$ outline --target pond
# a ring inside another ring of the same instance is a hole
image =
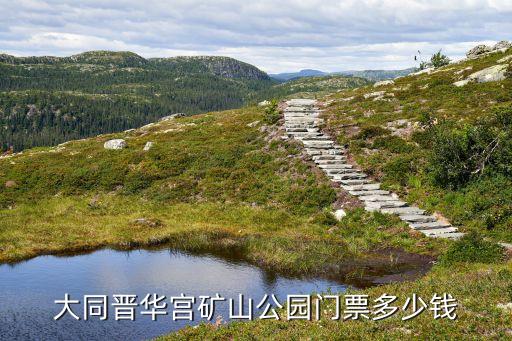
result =
[[[106,249],[89,254],[65,257],[43,256],[13,265],[0,265],[0,339],[7,340],[51,340],[78,339],[141,340],[156,337],[202,321],[199,310],[200,296],[214,296],[218,293],[226,301],[216,301],[213,323],[219,314],[225,320],[229,319],[229,298],[233,299],[234,311],[238,312],[239,293],[245,294],[245,309],[249,298],[253,298],[254,319],[262,313],[256,307],[265,294],[269,295],[268,303],[274,304],[270,294],[275,294],[280,304],[285,303],[287,294],[309,294],[313,292],[342,292],[346,290],[345,285],[332,281],[317,279],[286,278],[276,274],[267,272],[241,261],[229,260],[209,255],[191,255],[166,249],[154,250],[118,251]],[[182,294],[197,299],[193,305],[194,321],[182,320],[172,321],[173,307],[170,298]],[[167,297],[164,301],[169,306],[159,311],[166,311],[168,315],[156,315],[153,322],[151,315],[143,315],[155,306],[144,307],[143,300],[148,293]],[[135,302],[130,298],[119,298],[124,303],[134,303],[138,306],[128,305],[119,308],[119,315],[130,319],[115,321],[114,295],[137,295]],[[70,309],[80,320],[75,319],[68,312],[58,320],[53,319],[65,306],[54,302],[65,298],[65,294],[69,294],[69,300],[79,300],[78,304],[70,304]],[[107,304],[103,305],[102,298],[90,298],[84,311],[84,295],[107,295]],[[101,320],[103,306],[107,307],[107,319]],[[135,317],[133,321],[129,318],[132,310]],[[84,320],[86,310],[89,318]]]

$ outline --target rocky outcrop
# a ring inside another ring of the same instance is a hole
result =
[[[473,48],[466,53],[466,57],[469,59],[473,59],[491,53],[500,52],[504,52],[508,49],[512,47],[512,43],[511,43],[507,41],[501,41],[499,42],[491,47],[492,46],[482,45],[478,45]]]
[[[484,69],[474,73],[470,75],[465,79],[454,83],[454,85],[460,87],[465,85],[471,82],[481,83],[504,80],[506,77],[507,64],[499,64]]]
[[[375,83],[373,86],[373,87],[377,87],[381,86],[390,85],[394,84],[394,81],[392,80],[383,80],[385,81],[380,81]]]
[[[471,49],[466,53],[466,57],[470,59],[475,58],[483,54],[488,53],[492,51],[492,48],[486,45],[481,44],[483,45],[478,45]]]
[[[494,51],[499,50],[505,50],[512,47],[512,43],[508,41],[501,41],[494,45],[493,49]]]
[[[110,150],[118,150],[123,149],[127,147],[127,144],[125,140],[123,139],[111,139],[113,140],[106,141],[104,144],[104,148]]]

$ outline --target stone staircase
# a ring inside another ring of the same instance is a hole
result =
[[[320,111],[317,101],[305,99],[293,99],[286,102],[287,106],[284,110],[285,128],[288,135],[302,142],[307,153],[312,159],[326,174],[333,182],[340,183],[341,187],[360,199],[364,204],[367,211],[378,211],[389,214],[396,214],[412,228],[430,237],[453,238],[458,238],[464,235],[448,223],[439,221],[436,217],[426,214],[424,210],[410,205],[403,201],[394,193],[380,189],[380,184],[368,178],[366,174],[360,171],[347,161],[345,149],[337,144],[327,135],[320,131],[319,124],[323,121],[320,117]]]

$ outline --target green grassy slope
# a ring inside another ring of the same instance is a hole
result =
[[[506,53],[499,53],[472,60],[446,66],[431,73],[397,79],[394,84],[377,87],[370,86],[329,96],[326,128],[337,137],[339,142],[348,145],[352,155],[365,171],[383,182],[386,186],[423,207],[440,213],[465,230],[475,229],[499,240],[512,241],[512,174],[510,166],[512,162],[512,79],[508,78],[500,82],[473,83],[457,88],[453,83],[483,69],[497,64],[499,59],[512,55],[510,50]],[[386,92],[380,99],[372,92]]]
[[[429,311],[412,320],[402,321],[403,311],[385,320],[331,321],[335,306],[332,302],[322,308],[323,317],[321,321],[258,320],[246,323],[234,323],[226,325],[204,324],[161,338],[165,340],[179,340],[195,338],[218,340],[271,338],[280,340],[299,339],[349,339],[364,340],[371,338],[379,340],[402,339],[406,340],[429,339],[506,339],[512,336],[512,321],[510,311],[506,307],[512,300],[512,262],[504,257],[503,250],[496,243],[481,238],[512,241],[512,175],[510,171],[512,146],[512,79],[457,87],[452,84],[472,73],[496,64],[498,59],[512,55],[510,50],[506,53],[493,54],[477,59],[449,65],[429,74],[414,75],[398,79],[393,84],[377,87],[367,86],[326,96],[325,128],[350,150],[350,155],[364,170],[409,201],[446,216],[465,231],[474,231],[459,241],[452,242],[428,275],[415,281],[386,285],[364,290],[355,290],[350,293],[368,294],[371,301],[385,293],[400,297],[393,305],[402,308],[406,299],[415,293],[429,301],[434,294],[449,293],[458,300],[457,319],[453,321],[446,319],[435,320]],[[378,90],[386,93],[371,94]]]
[[[166,121],[133,131],[70,142],[54,148],[42,147],[9,157],[0,159],[0,261],[14,261],[41,254],[90,249],[106,246],[122,248],[167,243],[180,249],[205,251],[212,250],[241,252],[247,260],[262,266],[297,274],[328,274],[335,277],[354,276],[353,271],[361,278],[372,272],[394,272],[414,266],[390,255],[403,250],[436,255],[443,245],[417,236],[396,219],[355,210],[342,222],[336,222],[328,212],[337,195],[324,175],[302,159],[300,148],[292,141],[283,141],[280,137],[284,132],[277,126],[265,125],[263,109],[252,107]],[[114,137],[125,138],[128,144],[127,149],[115,151],[103,149],[103,142]],[[143,147],[149,141],[156,143],[150,151],[144,152]],[[361,271],[358,265],[363,265],[367,271]],[[148,221],[137,222],[140,217]]]

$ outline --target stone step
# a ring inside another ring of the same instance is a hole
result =
[[[295,137],[303,142],[309,143],[310,142],[330,142],[332,141],[328,138],[323,136],[304,136],[304,137],[299,135]]]
[[[345,160],[346,158],[345,156],[341,155],[321,155],[317,156],[312,156],[313,160],[318,161],[329,160],[327,161]]]
[[[312,99],[291,99],[285,102],[289,106],[312,106],[316,104],[317,102],[316,100]]]
[[[445,227],[447,228],[442,228],[425,230],[421,230],[419,231],[428,236],[439,236],[443,234],[450,234],[458,231],[458,229],[454,227]]]
[[[389,195],[362,195],[364,196],[359,196],[359,199],[366,202],[387,201],[396,201],[397,199],[396,197]]]
[[[464,236],[465,234],[466,233],[458,232],[454,232],[450,233],[444,233],[435,235],[431,235],[430,237],[441,238],[454,239],[458,239]]]
[[[317,118],[321,115],[318,112],[305,114],[301,113],[289,112],[285,112],[284,115],[285,119],[294,118],[306,118],[304,119],[311,118]]]
[[[354,191],[349,191],[350,194],[355,196],[368,195],[385,195],[390,194],[390,192],[386,190],[356,190]]]
[[[322,159],[318,160],[319,159],[313,159],[318,166],[323,165],[335,165],[340,163],[342,164],[346,163],[347,158],[345,156],[341,156],[335,160],[326,160]]]
[[[282,111],[287,112],[296,112],[315,111],[319,109],[309,106],[289,106]]]
[[[371,182],[370,180],[362,179],[360,180],[341,180],[340,182],[344,185],[359,185],[370,184]]]
[[[322,133],[318,131],[311,132],[306,129],[308,128],[294,128],[297,129],[302,129],[299,131],[288,131],[287,129],[287,132],[293,134],[294,136],[301,137],[322,137],[329,138],[329,137]]]
[[[319,149],[305,148],[306,153],[311,156],[330,155],[343,155],[344,151],[331,148]]]
[[[379,183],[370,183],[368,184],[357,184],[347,185],[343,185],[342,188],[348,191],[352,191],[371,190],[379,190],[381,184]]]
[[[348,169],[352,169],[353,167],[352,165],[340,162],[336,162],[338,163],[330,164],[322,164],[318,165],[319,167],[320,168],[326,170],[331,170]]]
[[[434,222],[437,220],[435,217],[427,215],[400,215],[400,219],[409,222],[421,223]]]
[[[367,177],[367,175],[363,173],[356,173],[355,172],[351,173],[335,174],[329,175],[334,181],[338,181],[354,179],[363,179]]]
[[[303,141],[304,146],[308,148],[309,149],[327,149],[331,147],[333,145],[325,142],[314,142],[316,143],[309,142],[305,142]]]
[[[365,175],[357,178],[365,178],[368,176],[364,173],[360,172],[357,170],[350,169],[346,169],[344,170],[335,171],[331,172],[326,172],[327,176],[331,177],[331,178],[340,180],[342,176],[344,176],[350,174],[358,174]]]
[[[365,202],[365,207],[372,209],[378,209],[380,210],[385,208],[389,208],[402,207],[407,205],[407,203],[399,200],[394,200],[396,201],[371,201]]]
[[[386,208],[382,209],[382,213],[392,214],[407,215],[405,214],[412,215],[420,215],[424,214],[425,210],[420,209],[416,207],[398,207],[396,208]]]
[[[436,222],[418,223],[410,223],[409,226],[414,229],[416,230],[420,230],[435,229],[440,228],[451,227],[452,226],[448,223],[444,223],[439,221],[434,221]]]

